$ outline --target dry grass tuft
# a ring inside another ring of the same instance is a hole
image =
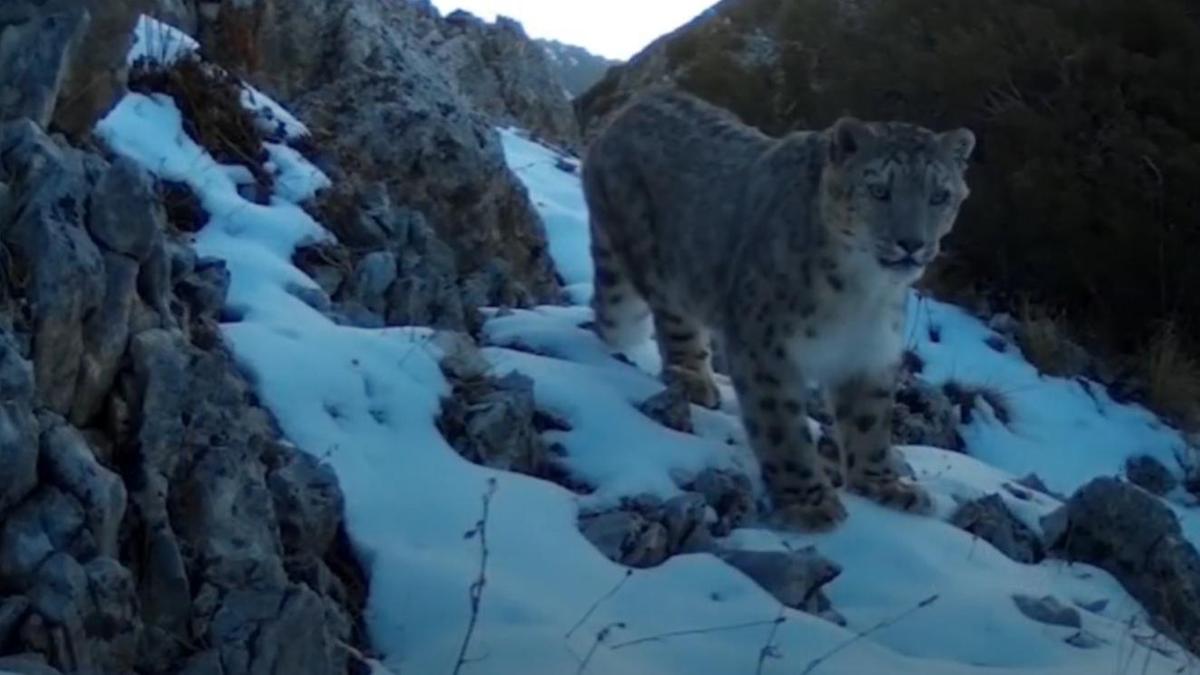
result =
[[[1082,376],[1089,370],[1092,360],[1087,351],[1074,340],[1066,317],[1063,313],[1050,311],[1025,300],[1019,304],[1016,325],[1016,340],[1027,360],[1035,366],[1041,373],[1059,377],[1074,378]]]
[[[219,162],[244,166],[251,172],[259,186],[261,195],[269,194],[274,179],[264,167],[268,158],[263,145],[264,137],[258,126],[253,112],[246,109],[242,103],[243,84],[240,80],[226,71],[192,54],[181,58],[167,66],[156,63],[138,62],[129,74],[129,89],[142,93],[159,93],[169,95],[179,108],[182,115],[185,132]]]
[[[1168,321],[1162,323],[1144,349],[1135,359],[1135,369],[1144,388],[1148,406],[1189,431],[1200,430],[1200,359],[1187,349],[1174,324]]]

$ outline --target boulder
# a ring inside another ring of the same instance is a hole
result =
[[[1129,593],[1143,605],[1153,621],[1174,631],[1180,642],[1195,650],[1200,648],[1200,553],[1184,536],[1175,514],[1154,495],[1140,488],[1113,478],[1098,478],[1082,487],[1068,499],[1064,506],[1044,519],[1043,525],[1050,552],[1055,555],[1097,566],[1107,571],[1119,580]]]

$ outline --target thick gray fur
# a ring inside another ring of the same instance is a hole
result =
[[[867,123],[844,117],[827,130],[797,132],[781,138],[765,136],[724,111],[682,92],[657,89],[629,103],[592,142],[584,163],[583,184],[591,219],[597,332],[614,348],[625,348],[649,336],[651,324],[664,360],[664,378],[680,380],[693,402],[715,408],[720,400],[711,369],[708,336],[715,331],[725,343],[744,423],[781,522],[804,529],[828,529],[846,516],[834,487],[843,484],[884,504],[918,512],[929,508],[928,495],[900,477],[890,438],[890,419],[907,291],[936,255],[968,191],[963,175],[975,140],[965,128],[938,134],[924,128],[897,122]],[[806,419],[806,387],[817,385],[837,417],[842,451],[824,459]]]

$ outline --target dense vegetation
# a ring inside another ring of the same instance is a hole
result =
[[[973,191],[938,277],[961,289],[966,282],[983,286],[1003,303],[1020,299],[1068,316],[1084,341],[1112,352],[1135,353],[1161,341],[1164,334],[1179,335],[1194,354],[1200,350],[1200,228],[1200,6],[1192,0],[898,0],[851,3],[841,0],[729,0],[717,8],[723,16],[673,37],[665,48],[674,76],[686,88],[734,110],[747,121],[771,132],[826,126],[840,114],[912,120],[935,128],[965,125],[975,130],[980,142],[969,178]],[[610,81],[594,91],[611,96]]]

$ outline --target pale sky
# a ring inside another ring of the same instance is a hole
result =
[[[519,20],[531,37],[553,39],[584,47],[593,52],[610,58],[627,59],[658,37],[686,23],[714,4],[717,0],[434,0],[434,4],[444,15],[456,9],[463,9],[492,22],[498,13]]]

